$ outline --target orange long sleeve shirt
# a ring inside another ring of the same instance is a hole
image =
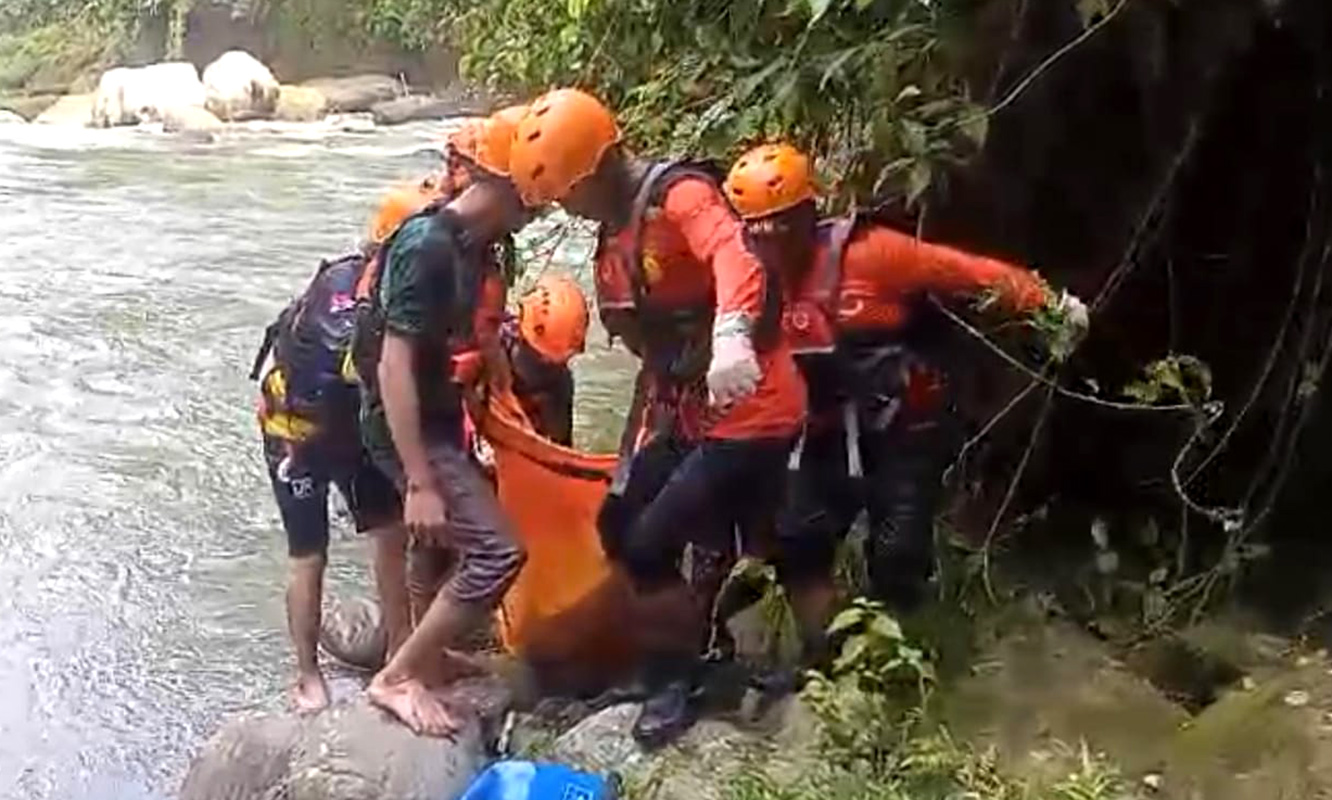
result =
[[[647,284],[644,302],[658,309],[714,307],[715,321],[742,313],[756,325],[763,311],[766,277],[763,265],[745,244],[742,224],[714,184],[692,177],[679,179],[666,190],[660,205],[646,216],[641,237],[643,273]],[[805,386],[786,342],[782,339],[777,345],[757,355],[762,375],[756,392],[718,415],[703,433],[710,438],[739,439],[793,436],[799,431],[805,412]],[[611,247],[600,247],[602,263],[597,266],[599,302],[623,305],[628,279],[614,275],[618,265],[609,260],[613,251],[627,252],[633,245],[633,227],[615,233]]]
[[[1046,288],[1033,272],[999,260],[920,240],[910,235],[882,226],[867,226],[854,234],[844,250],[837,325],[841,331],[902,328],[911,321],[912,301],[923,293],[957,296],[994,290],[1010,312],[1023,313],[1038,309],[1046,300]],[[821,246],[815,258],[824,258],[826,246]]]

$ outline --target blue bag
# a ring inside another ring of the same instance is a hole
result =
[[[459,800],[616,800],[618,795],[614,781],[606,777],[576,770],[559,764],[540,764],[528,761],[507,760],[495,763],[478,776]]]

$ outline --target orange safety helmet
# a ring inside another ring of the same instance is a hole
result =
[[[796,206],[815,197],[816,191],[808,157],[788,143],[760,145],[741,156],[733,166],[724,185],[725,192],[732,205],[743,219],[754,219],[773,215]]]
[[[535,207],[564,199],[579,182],[595,172],[606,152],[620,141],[620,131],[611,112],[597,98],[580,90],[567,88],[550,91],[533,101],[529,112],[518,124],[512,147],[510,164],[512,179],[528,205]]]
[[[391,190],[382,200],[372,220],[370,228],[370,241],[375,244],[381,244],[389,238],[406,219],[442,196],[440,182],[429,179],[425,179],[413,183],[400,185]]]
[[[519,316],[519,330],[523,339],[545,359],[554,363],[563,363],[584,350],[589,314],[586,299],[579,285],[569,277],[554,275],[543,275],[531,290],[524,295],[520,303]]]
[[[495,176],[508,177],[511,145],[518,122],[528,113],[528,105],[516,105],[502,109],[486,118],[469,120],[449,137],[447,144],[450,155],[460,159]]]

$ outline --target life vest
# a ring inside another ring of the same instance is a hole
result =
[[[817,259],[798,286],[794,287],[787,300],[783,313],[782,324],[794,355],[798,357],[832,353],[836,347],[838,314],[842,276],[842,263],[846,246],[857,226],[857,217],[854,213],[848,216],[820,221],[816,234],[822,246],[822,256]]]
[[[481,264],[467,264],[468,258],[476,259],[478,253],[464,253],[457,242],[457,230],[444,230],[431,234],[448,252],[449,261],[456,267],[446,275],[431,275],[427,277],[431,316],[443,323],[435,340],[428,343],[429,352],[425,357],[434,362],[440,375],[446,377],[452,372],[451,350],[454,342],[471,338],[474,312],[479,302],[484,271]],[[361,384],[370,389],[376,388],[378,366],[385,330],[385,321],[379,294],[385,260],[403,227],[410,221],[425,217],[434,218],[436,226],[445,224],[439,214],[448,201],[438,200],[404,220],[397,230],[386,239],[364,271],[355,291],[355,332],[351,349],[352,359]]]
[[[289,303],[266,329],[250,373],[251,380],[260,380],[263,366],[271,354],[274,367],[262,383],[264,407],[261,414],[275,427],[275,435],[299,440],[325,424],[354,420],[358,399],[355,374],[348,359],[356,322],[354,291],[370,259],[361,252],[322,262],[303,292]]]
[[[697,178],[719,187],[724,175],[710,162],[675,160],[652,164],[635,194],[627,227],[630,232],[627,245],[621,236],[602,236],[597,245],[595,279],[601,320],[610,333],[627,341],[655,378],[673,384],[687,383],[704,375],[710,359],[710,341],[715,305],[710,299],[684,304],[669,304],[649,298],[652,281],[644,250],[645,223],[657,212],[668,189],[682,179]],[[778,337],[781,305],[780,277],[776,269],[764,262],[765,278],[764,308],[755,326],[755,346],[761,350],[773,345]]]

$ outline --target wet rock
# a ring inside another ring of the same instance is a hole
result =
[[[231,721],[209,740],[194,761],[184,780],[179,800],[237,800],[266,797],[289,780],[291,761],[305,738],[307,721],[294,715],[248,715]]]
[[[71,95],[63,97],[39,115],[33,122],[39,124],[77,126],[83,127],[91,124],[95,97],[92,93],[83,95]]]
[[[292,800],[439,800],[458,797],[484,765],[486,756],[479,723],[473,716],[454,739],[419,737],[364,701],[334,709],[316,718],[291,764],[291,777],[287,795]]]
[[[351,666],[371,671],[379,669],[383,663],[386,650],[387,638],[382,623],[382,615],[378,604],[366,597],[344,600],[332,599],[321,621],[320,644],[327,653],[342,662]]]
[[[0,98],[0,109],[6,110],[16,114],[26,121],[33,120],[55,104],[64,95],[38,94],[39,95],[11,96]]]
[[[196,138],[210,139],[215,134],[223,129],[223,122],[207,110],[195,107],[179,107],[165,110],[162,115],[163,132],[191,135]]]
[[[228,723],[207,743],[188,771],[179,795],[180,800],[448,800],[458,796],[485,764],[485,740],[507,708],[507,695],[501,683],[490,678],[458,682],[450,692],[450,704],[465,721],[463,729],[451,739],[418,737],[362,697],[307,719],[288,714],[246,716]]]
[[[371,115],[367,113],[342,113],[330,115],[325,121],[329,127],[342,132],[360,134],[373,133],[377,128]]]
[[[106,127],[161,121],[168,110],[192,107],[203,109],[205,102],[204,87],[194,66],[184,62],[167,62],[136,68],[115,68],[104,73],[99,81],[92,110],[92,121],[95,126]]]
[[[653,785],[653,800],[720,800],[728,796],[729,781],[743,774],[764,774],[777,785],[789,785],[818,766],[821,760],[818,750],[818,726],[811,712],[794,697],[777,704],[758,720],[703,719],[676,742],[655,752],[644,752],[630,735],[640,707],[635,704],[614,706],[583,720],[557,739],[551,748],[550,758],[591,771],[620,773],[630,785]]]
[[[316,122],[324,118],[328,112],[328,101],[321,91],[315,88],[286,85],[282,85],[273,115],[274,119],[286,122]]]
[[[237,49],[223,54],[205,68],[202,78],[205,94],[205,108],[221,120],[238,121],[267,118],[273,115],[279,99],[280,87],[270,70],[251,54]]]
[[[418,120],[429,120],[461,115],[473,115],[479,112],[474,105],[458,98],[445,97],[430,95],[412,95],[375,104],[371,110],[375,122],[379,125],[395,125]]]
[[[304,82],[301,86],[319,91],[325,98],[328,112],[369,112],[374,105],[396,98],[402,93],[402,85],[392,77],[381,75],[361,75],[344,78],[323,78]]]
[[[11,111],[0,109],[0,125],[21,124],[26,124],[27,120],[18,114]]]

